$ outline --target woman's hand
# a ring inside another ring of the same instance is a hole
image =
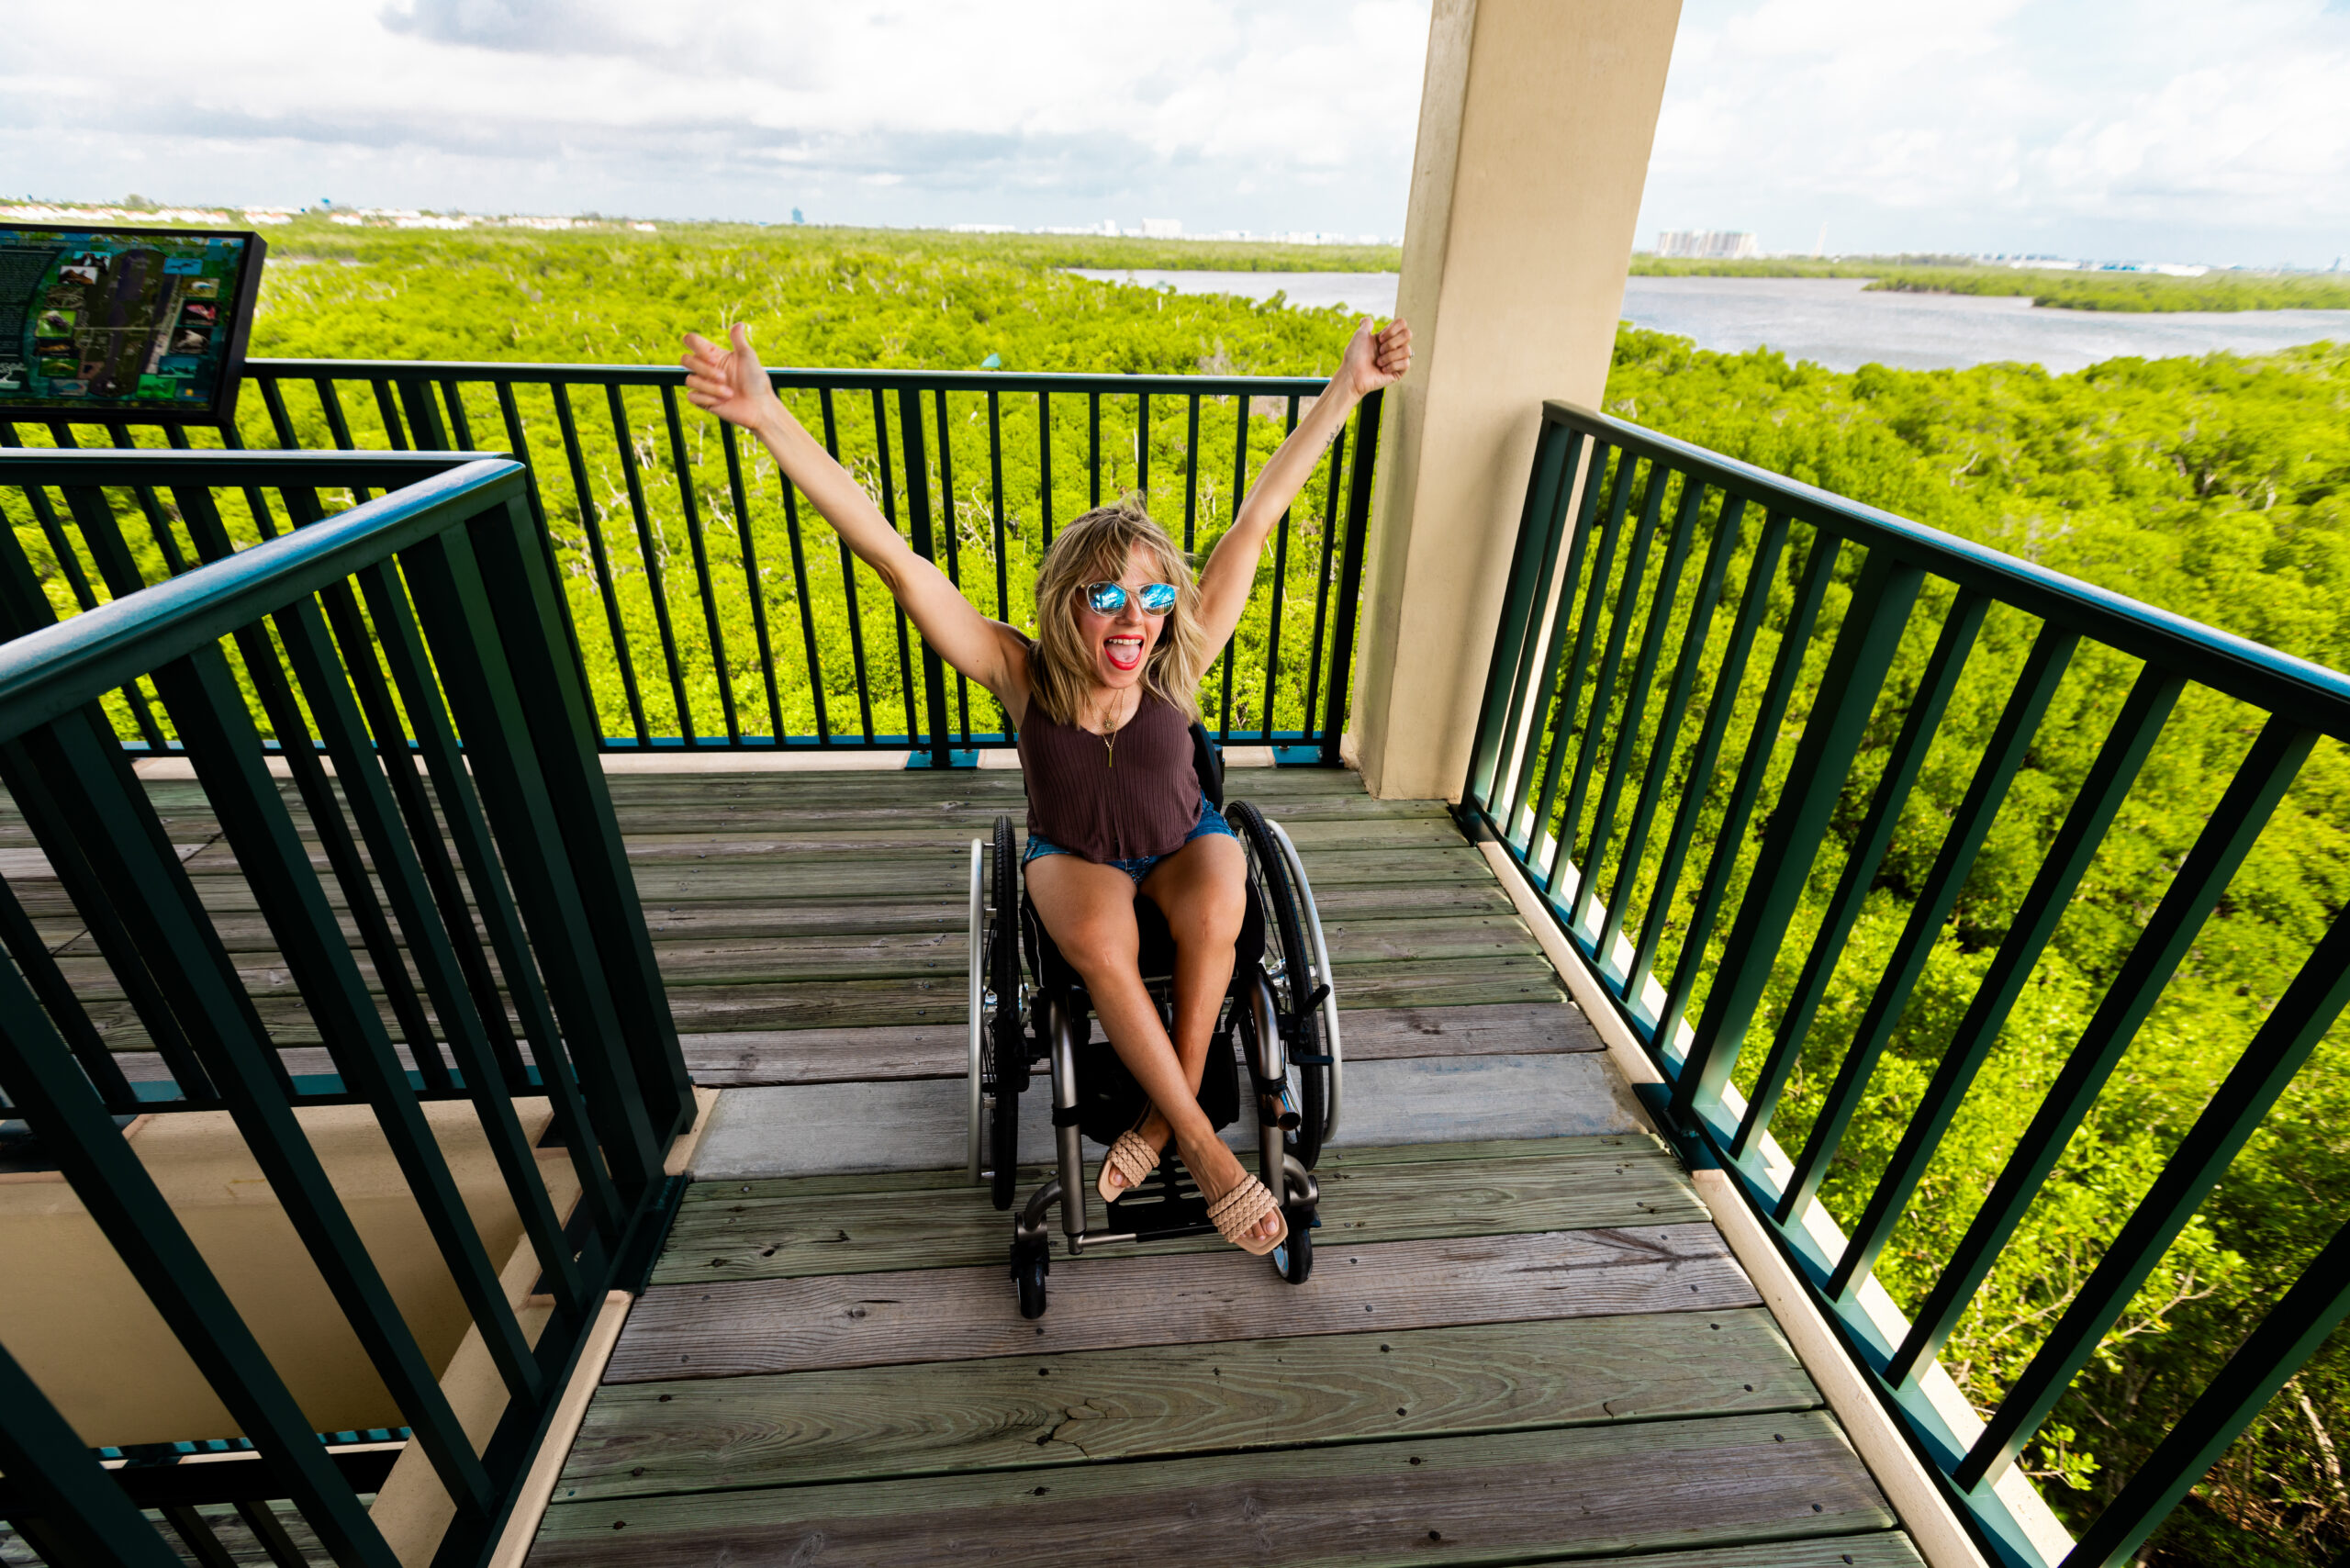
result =
[[[747,326],[737,322],[730,328],[731,351],[723,351],[698,333],[688,331],[683,340],[688,351],[680,362],[688,373],[686,384],[688,399],[696,406],[738,426],[756,431],[766,427],[781,406],[763,368],[750,346]]]
[[[1406,374],[1410,365],[1410,330],[1406,321],[1397,318],[1385,330],[1374,333],[1368,317],[1360,325],[1346,351],[1340,370],[1334,379],[1342,389],[1358,398],[1395,383]]]

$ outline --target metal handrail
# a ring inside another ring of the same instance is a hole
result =
[[[733,426],[687,420],[679,366],[256,358],[246,364],[251,393],[279,447],[474,450],[478,425],[534,472],[530,503],[569,591],[562,600],[579,675],[597,700],[602,749],[849,747],[909,752],[910,762],[955,767],[1012,741],[989,697],[944,666],[867,570],[802,523],[803,498],[788,484],[770,500]],[[1162,519],[1188,549],[1221,523],[1276,436],[1259,401],[1270,399],[1288,430],[1326,383],[1296,376],[1091,375],[783,367],[768,375],[834,453],[856,469],[912,548],[939,564],[988,614],[1016,622],[1026,569],[1058,521],[1131,486],[1164,499]],[[1371,395],[1317,467],[1294,514],[1281,518],[1248,613],[1208,675],[1203,700],[1220,743],[1273,745],[1280,761],[1337,766],[1348,692],[1382,401]],[[69,446],[75,427],[52,421],[51,439]]]
[[[235,1425],[336,1562],[397,1568],[393,1551],[341,1466],[124,1133],[147,1112],[225,1111],[453,1509],[436,1562],[487,1562],[610,1290],[639,1290],[682,1186],[663,1162],[696,1110],[519,463],[466,454],[350,454],[0,451],[0,485],[62,498],[110,599],[73,578],[82,612],[60,622],[13,529],[0,528],[0,785],[46,860],[48,916],[63,902],[112,979],[73,980],[6,873],[0,880],[0,1108],[24,1122]],[[467,1429],[304,1127],[304,1112],[352,1103],[368,1106],[508,1401],[490,1432]],[[0,1347],[0,1450],[18,1504],[78,1558],[165,1563],[173,1557],[10,1347]],[[114,701],[192,762],[225,852],[218,868],[263,916],[290,991],[243,969],[116,736]],[[423,1107],[432,1100],[469,1102],[552,1312],[530,1332],[456,1177]],[[173,576],[149,584],[107,487],[130,488]],[[240,551],[224,519],[224,500],[241,501],[266,538]],[[330,517],[320,492],[396,486],[387,495]],[[336,1070],[321,1076],[288,1069],[307,1029]],[[303,817],[263,762],[264,726],[280,745]],[[142,1056],[166,1076],[133,1084],[124,1064]],[[546,1137],[522,1122],[521,1100],[544,1103]],[[255,1466],[222,1473],[250,1502]]]
[[[2076,1544],[2013,1463],[2350,998],[2350,911],[2338,913],[2156,1181],[1987,1420],[1978,1419],[1935,1359],[2315,744],[2350,739],[2350,678],[1863,504],[1566,402],[1546,403],[1460,809],[1465,828],[1500,844],[1671,1085],[1658,1110],[1683,1141],[1722,1165],[1989,1554],[2021,1568],[2118,1568],[2350,1310],[2350,1226],[2341,1231]],[[1875,1264],[2171,713],[2192,689],[2255,708],[2263,726],[1938,1279],[1906,1316],[1873,1278]],[[1874,1114],[1866,1091],[2068,668],[2103,650],[2142,662],[2108,735],[1852,1233],[1818,1203],[1818,1191],[1857,1117]],[[1829,1083],[1801,1151],[1789,1155],[1770,1128],[1942,721],[1994,606],[2039,622],[1960,802],[1932,818],[1942,841]],[[1807,948],[1781,950],[1838,820],[1847,853]],[[1775,975],[1796,972],[1748,1092],[1733,1081]],[[1864,795],[1841,810],[1864,741],[1874,723],[1897,728]],[[1895,660],[1910,633],[1935,633],[1913,691],[1888,698]],[[1820,630],[1830,582],[1850,581],[1849,602],[1832,632]],[[1742,753],[1730,733],[1734,715],[1752,715]]]

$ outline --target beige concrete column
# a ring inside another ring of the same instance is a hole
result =
[[[1565,398],[1596,407],[1602,397],[1656,120],[1678,17],[1678,0],[1435,0],[1397,304],[1414,328],[1416,369],[1389,397],[1350,724],[1368,788],[1382,798],[1457,798],[1462,786],[1543,398]]]

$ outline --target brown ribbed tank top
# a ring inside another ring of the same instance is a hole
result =
[[[1201,818],[1202,795],[1193,763],[1189,721],[1175,708],[1146,694],[1133,717],[1115,734],[1113,748],[1102,736],[1054,719],[1032,698],[1016,737],[1029,801],[1028,832],[1097,863],[1169,854],[1180,848]]]

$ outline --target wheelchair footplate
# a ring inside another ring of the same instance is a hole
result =
[[[1170,1149],[1145,1180],[1108,1206],[1105,1230],[1112,1235],[1130,1235],[1136,1243],[1145,1243],[1216,1233],[1208,1216],[1208,1204],[1179,1157]]]

